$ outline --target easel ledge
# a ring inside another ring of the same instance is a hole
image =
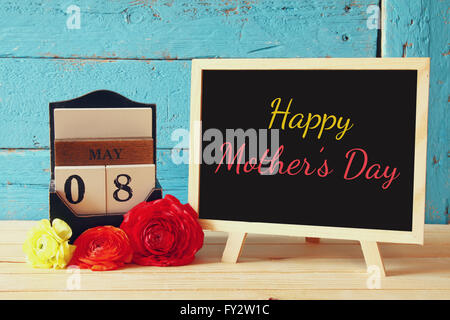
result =
[[[228,234],[228,238],[225,247],[222,257],[222,262],[229,263],[237,263],[242,251],[247,235],[247,233],[237,232],[232,232]],[[375,266],[379,272],[380,276],[385,277],[386,273],[383,260],[380,252],[378,243],[374,241],[364,241],[360,241],[360,242],[365,261],[368,269]],[[320,238],[305,237],[305,242],[313,244],[320,244]]]

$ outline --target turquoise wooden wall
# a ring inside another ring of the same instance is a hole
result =
[[[449,117],[448,111],[450,99],[449,84],[450,62],[450,0],[384,0],[383,5],[386,13],[384,19],[382,48],[383,56],[392,57],[431,57],[430,68],[430,89],[428,127],[427,173],[426,190],[426,223],[450,223],[448,212],[450,191],[449,187],[449,158],[450,154]]]
[[[191,58],[267,57],[375,57],[379,51],[384,56],[432,56],[426,215],[428,223],[447,223],[448,215],[448,58],[448,1],[382,1],[386,11],[380,32],[368,26],[374,14],[368,7],[380,4],[374,0],[345,1],[309,0],[208,0],[115,0],[105,1],[1,0],[0,12],[0,219],[38,219],[48,216],[49,159],[48,102],[73,98],[97,89],[107,89],[116,91],[136,101],[157,103],[158,133],[158,178],[167,192],[187,201],[187,165],[175,165],[171,160],[171,152],[189,152],[186,148],[172,149],[178,142],[171,139],[172,130],[189,127],[190,65]],[[67,9],[71,4],[81,8],[80,29],[68,29],[66,23],[69,17]],[[352,95],[352,88],[342,94]]]

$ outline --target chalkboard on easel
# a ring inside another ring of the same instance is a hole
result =
[[[428,92],[428,59],[282,59],[198,60],[193,62],[191,108],[191,151],[189,201],[199,212],[204,228],[235,233],[251,232],[375,241],[418,243],[423,241],[427,98]]]

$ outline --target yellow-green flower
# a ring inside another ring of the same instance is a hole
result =
[[[68,224],[62,220],[54,218],[52,226],[48,219],[43,219],[35,226],[30,230],[24,243],[23,250],[27,256],[27,262],[36,268],[54,268],[56,269],[65,268],[72,256],[76,246],[69,245],[68,241],[72,235],[72,231]]]

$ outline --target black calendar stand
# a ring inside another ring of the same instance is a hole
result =
[[[54,110],[58,108],[152,108],[152,129],[154,145],[153,152],[154,163],[156,164],[156,104],[145,104],[132,101],[115,92],[104,90],[99,90],[71,100],[49,103],[50,131],[51,176],[49,195],[49,213],[51,221],[56,218],[62,219],[70,225],[73,233],[71,239],[71,243],[84,231],[90,228],[103,225],[110,225],[119,227],[123,220],[123,215],[96,215],[81,217],[76,215],[55,190],[54,180],[55,162],[55,147],[54,116]],[[162,188],[156,178],[156,185],[149,194],[146,201],[152,201],[162,198]]]

